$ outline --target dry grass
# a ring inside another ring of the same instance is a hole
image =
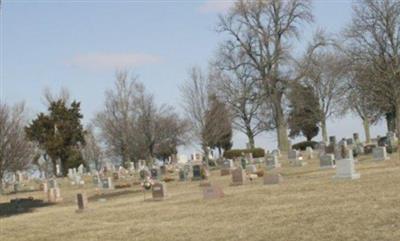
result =
[[[139,186],[128,189],[112,191],[117,192],[126,191],[120,195],[108,196],[106,202],[99,202],[92,198],[89,203],[90,211],[76,214],[75,194],[81,189],[70,187],[68,183],[61,183],[63,203],[49,207],[40,208],[31,213],[22,214],[0,219],[0,241],[19,240],[39,240],[43,241],[64,240],[161,240],[271,240],[294,241],[350,240],[354,241],[381,240],[400,241],[400,161],[394,161],[393,155],[392,160],[378,163],[362,158],[356,168],[361,174],[361,179],[352,181],[341,181],[333,180],[334,170],[319,170],[317,161],[309,161],[309,165],[302,167],[288,167],[285,161],[282,171],[284,183],[271,186],[264,186],[261,179],[235,187],[229,186],[230,176],[219,177],[219,171],[211,172],[211,181],[223,187],[225,198],[203,201],[201,189],[198,182],[179,183],[175,182],[167,184],[170,197],[166,200],[157,202],[143,200],[143,193],[133,191]],[[21,197],[33,196],[42,197],[41,192],[17,194]],[[91,196],[95,195],[95,190],[88,185],[85,190]],[[6,202],[14,196],[0,196],[0,202]],[[152,195],[148,192],[147,199]]]

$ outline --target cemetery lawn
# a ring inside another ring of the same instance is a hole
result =
[[[262,177],[252,183],[248,181],[242,186],[230,186],[231,176],[220,177],[218,170],[211,172],[211,182],[221,186],[226,194],[223,199],[203,200],[201,187],[198,182],[174,182],[166,184],[169,198],[163,201],[151,201],[151,192],[146,193],[146,202],[139,186],[110,191],[116,195],[105,197],[106,202],[99,202],[95,196],[98,192],[88,183],[83,190],[71,185],[65,180],[59,180],[63,202],[52,206],[37,208],[31,212],[0,218],[0,241],[27,241],[31,240],[50,241],[72,240],[77,241],[108,240],[157,240],[161,241],[178,240],[222,240],[321,241],[325,240],[380,241],[387,240],[400,241],[400,162],[397,155],[385,162],[374,162],[366,157],[360,157],[356,169],[361,175],[361,179],[350,181],[340,181],[332,179],[335,170],[320,170],[318,160],[308,161],[309,165],[302,167],[290,167],[284,159],[282,171],[284,182],[278,185],[263,186]],[[89,197],[89,210],[81,213],[76,213],[75,197],[77,192],[84,190]],[[16,197],[25,197],[44,198],[41,191],[0,196],[0,203],[4,203]],[[85,181],[91,183],[90,178]]]

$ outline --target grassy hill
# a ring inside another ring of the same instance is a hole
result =
[[[248,240],[295,241],[350,240],[354,241],[381,240],[400,241],[400,162],[397,155],[385,162],[372,162],[369,157],[362,157],[356,167],[361,176],[360,180],[346,181],[333,180],[335,170],[320,170],[317,160],[311,160],[306,167],[289,167],[286,160],[283,161],[282,173],[285,181],[281,184],[264,186],[261,178],[253,182],[248,182],[242,186],[230,186],[231,176],[220,177],[219,171],[211,171],[211,182],[220,185],[225,193],[225,198],[210,200],[203,200],[201,187],[198,182],[173,182],[167,184],[169,198],[163,201],[151,201],[151,192],[146,193],[146,201],[138,185],[127,189],[114,190],[102,196],[107,201],[99,202],[100,192],[89,183],[82,189],[69,184],[67,180],[60,180],[60,187],[64,202],[52,206],[37,208],[32,212],[0,218],[0,241],[23,240],[58,241],[69,240],[79,241],[104,240],[158,240],[162,241],[175,240]],[[82,213],[76,213],[75,194],[80,191],[85,191],[89,197],[89,210]],[[44,198],[41,191],[0,196],[0,203],[4,203],[15,197],[25,197]]]

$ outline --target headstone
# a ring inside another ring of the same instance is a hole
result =
[[[48,185],[47,181],[45,181],[40,184],[40,188],[43,192],[47,194],[48,192]]]
[[[151,175],[151,178],[154,180],[159,180],[159,169],[155,168],[152,168],[150,171]]]
[[[167,191],[166,188],[166,184],[161,182],[156,182],[158,183],[153,184],[152,189],[152,194],[153,200],[162,200],[167,197],[166,196]]]
[[[324,169],[327,168],[335,168],[335,159],[333,154],[324,154],[326,155],[321,155],[320,158],[320,168]]]
[[[233,160],[229,159],[225,159],[227,160],[224,160],[223,164],[223,168],[230,169],[234,167],[234,165]]]
[[[187,171],[183,168],[182,167],[179,171],[179,180],[182,181],[187,181],[188,177],[188,172],[185,172]]]
[[[269,154],[267,154],[265,158],[265,162],[268,169],[279,168],[281,167],[281,164],[279,163],[278,156]]]
[[[290,162],[292,161],[296,161],[299,157],[299,152],[296,150],[292,150],[294,149],[288,151],[288,158]]]
[[[16,182],[19,183],[23,182],[24,180],[22,172],[18,171],[16,173]]]
[[[106,177],[108,178],[105,178],[101,180],[102,184],[102,188],[105,189],[111,189],[115,188],[113,186],[111,177]]]
[[[204,187],[203,192],[203,199],[215,199],[224,197],[224,193],[222,189],[218,186],[214,185],[210,185],[212,186]]]
[[[243,185],[244,181],[244,176],[243,169],[239,167],[240,168],[237,168],[231,171],[232,177],[232,185]]]
[[[339,159],[341,160],[336,160],[336,176],[333,178],[340,179],[356,179],[360,178],[360,174],[355,172],[355,170],[354,159]]]
[[[256,173],[257,172],[257,168],[256,165],[252,164],[248,165],[246,168],[246,172],[252,174],[252,173]]]
[[[83,210],[87,209],[88,204],[88,200],[86,194],[84,193],[78,193],[77,196],[77,200],[78,210],[76,211],[80,212],[85,211]]]
[[[264,177],[264,185],[267,185],[278,184],[282,182],[282,176],[280,174],[276,173],[272,173],[268,174],[265,174]]]
[[[92,179],[93,184],[96,186],[100,185],[100,176],[98,172],[97,172],[93,174]]]
[[[120,173],[118,172],[113,172],[113,180],[119,180],[120,178]]]
[[[374,148],[373,149],[373,157],[374,161],[381,161],[388,160],[389,158],[386,151],[386,147],[376,147]]]
[[[60,189],[57,187],[55,188],[49,188],[47,193],[48,195],[48,202],[50,203],[54,203],[62,201]]]
[[[359,134],[357,133],[353,133],[353,138],[355,143],[360,143],[361,142],[359,138]]]
[[[49,188],[57,188],[58,186],[57,180],[55,179],[51,179],[47,182],[49,183]]]
[[[193,165],[192,170],[193,168],[193,173],[192,180],[200,180],[202,179],[201,174],[201,165]]]
[[[56,164],[56,175],[59,176],[61,175],[61,169],[59,164]]]
[[[165,165],[162,165],[160,168],[160,171],[161,175],[164,175],[162,176],[166,175],[167,171],[167,169]]]
[[[129,162],[128,170],[131,172],[133,172],[135,169],[134,162]]]
[[[83,175],[84,173],[84,165],[82,164],[80,164],[78,168],[78,171],[79,175]]]
[[[354,144],[353,138],[349,138],[345,140],[347,141],[346,142],[348,146],[350,146]]]
[[[318,145],[319,156],[327,154],[326,153],[326,146],[325,142],[321,141],[323,142],[319,142]]]

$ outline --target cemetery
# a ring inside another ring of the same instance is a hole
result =
[[[321,169],[318,151],[306,166],[293,166],[290,160],[283,155],[278,158],[281,165],[272,169],[266,164],[249,164],[266,173],[262,176],[249,181],[249,173],[242,169],[240,161],[225,161],[220,167],[209,167],[208,185],[199,186],[202,177],[192,179],[193,175],[199,175],[197,169],[180,180],[180,173],[191,168],[177,164],[163,167],[169,170],[152,179],[151,174],[143,177],[135,170],[119,176],[118,180],[112,180],[116,173],[109,172],[107,179],[104,174],[83,172],[80,177],[84,184],[75,185],[75,176],[44,181],[21,179],[19,191],[15,192],[11,186],[0,196],[0,221],[1,225],[0,240],[53,240],[56,235],[59,240],[126,240],[133,236],[138,240],[174,240],[202,240],[207,237],[211,240],[237,240],[235,229],[242,229],[242,235],[252,240],[293,240],[294,235],[297,240],[350,240],[355,236],[363,240],[395,240],[399,236],[400,208],[399,204],[400,162],[398,153],[387,154],[390,158],[383,161],[375,161],[375,155],[359,155],[357,164],[347,159],[336,160],[336,165],[328,169]],[[317,224],[323,226],[332,225],[336,228],[315,233],[310,228]],[[31,207],[15,206],[17,202],[28,202],[22,200],[30,200]],[[228,167],[232,168],[231,175],[221,175],[220,171]],[[121,188],[109,188],[119,184],[131,184]],[[166,175],[174,179],[174,181],[163,182]],[[101,176],[102,184],[95,181],[94,176]],[[16,225],[30,228],[23,228],[15,232]],[[209,222],[213,222],[213,228],[206,227]],[[201,171],[205,166],[196,164]],[[147,182],[152,184],[146,189]],[[387,225],[389,219],[392,225]],[[42,229],[51,226],[46,231]],[[379,235],[375,230],[380,229]],[[350,216],[348,210],[352,210]]]

